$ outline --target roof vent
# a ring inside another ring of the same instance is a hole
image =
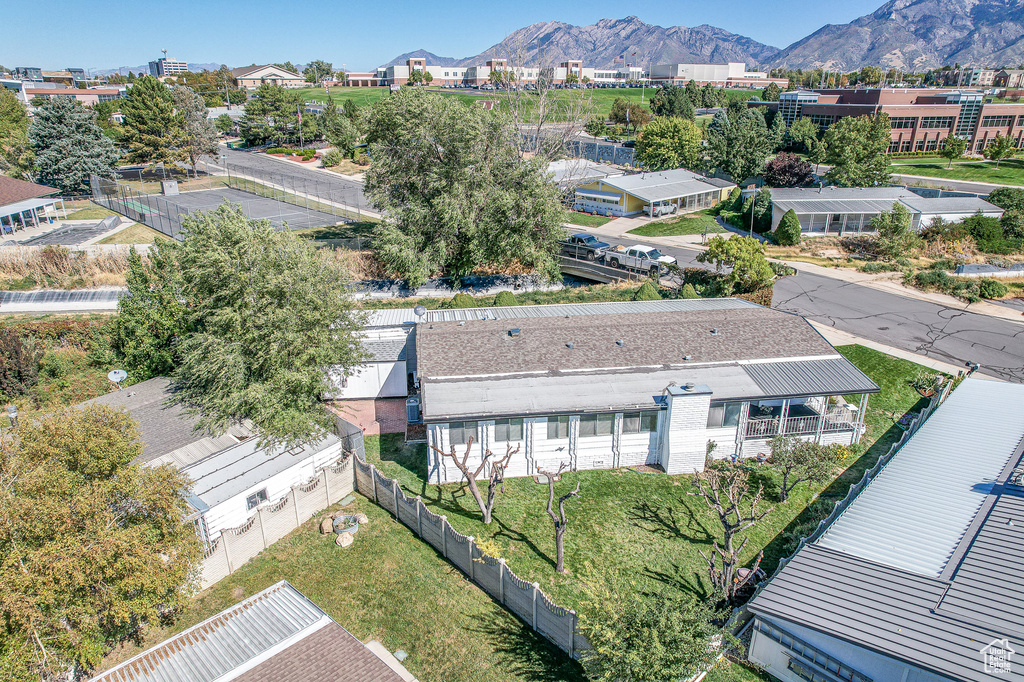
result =
[[[511,337],[518,337],[520,334],[520,328],[513,328],[509,329],[508,334]]]
[[[1013,469],[1007,481],[1008,484],[1020,487],[1024,487],[1024,466],[1018,466]]]
[[[691,391],[695,388],[695,384],[689,382],[684,385],[684,389],[687,391]]]
[[[465,321],[459,321],[458,324],[458,326],[465,326]]]
[[[687,361],[692,360],[692,355],[685,355],[683,358],[683,360]]]
[[[573,349],[574,347],[574,346],[573,342],[568,342],[567,341],[566,346],[569,349]]]
[[[710,331],[711,335],[719,335],[717,328],[712,328]]]
[[[624,341],[623,339],[619,339],[616,341],[616,345],[621,346],[619,347],[624,346]]]

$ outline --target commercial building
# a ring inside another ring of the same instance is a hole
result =
[[[271,64],[266,65],[243,67],[230,70],[236,86],[240,88],[253,90],[266,83],[277,85],[287,88],[301,88],[309,85],[303,76]]]
[[[173,76],[174,75],[188,72],[188,67],[186,62],[164,57],[157,60],[149,62],[149,67],[150,75],[157,77]]]
[[[773,82],[784,88],[788,85],[788,78],[769,78],[767,73],[746,71],[745,63],[706,64],[694,64],[663,64],[653,65],[650,69],[650,82],[659,85],[685,85],[691,81],[695,81],[701,85],[709,83],[716,86],[737,88],[750,87],[762,88]]]
[[[782,115],[788,126],[803,116],[809,118],[823,130],[842,117],[887,113],[892,127],[889,152],[936,151],[946,137],[953,135],[970,141],[968,151],[981,152],[997,134],[1013,138],[1018,149],[1024,145],[1024,103],[990,103],[982,91],[927,89],[876,89],[797,90],[781,93],[779,102],[751,101],[750,106],[766,106]]]
[[[291,682],[357,681],[362,682],[414,682],[414,678],[380,642],[373,640],[363,644],[287,581],[281,581],[97,676],[90,682],[254,682],[268,680]]]
[[[431,74],[431,85],[455,87],[477,87],[491,83],[491,73],[513,74],[515,82],[522,84],[536,84],[540,79],[556,85],[585,81],[597,84],[612,83],[638,82],[647,76],[641,67],[624,66],[612,69],[597,69],[584,66],[582,60],[567,60],[554,67],[534,66],[528,67],[510,66],[505,58],[487,59],[483,65],[457,66],[428,65],[424,58],[407,59],[406,65],[395,65],[379,68],[375,74],[349,74],[347,85],[369,84],[374,85],[397,86],[407,84],[413,71]]]
[[[722,180],[705,177],[684,169],[632,174],[618,174],[583,183],[576,188],[574,207],[578,210],[612,216],[624,216],[637,215],[658,205],[669,204],[676,206],[679,212],[689,212],[711,207],[728,196],[735,184]]]
[[[573,470],[649,465],[673,474],[702,471],[711,441],[715,457],[750,457],[768,453],[770,439],[779,433],[824,443],[854,443],[862,433],[867,394],[879,391],[876,385],[844,358],[802,318],[733,298],[616,303],[577,304],[427,311],[415,329],[417,399],[429,444],[479,461],[487,449],[503,455],[508,447],[517,448],[506,475],[526,476],[564,464]],[[457,482],[462,476],[456,467],[430,449],[427,472],[431,483]],[[843,396],[859,395],[859,405],[848,404]]]
[[[1024,385],[969,378],[964,381],[852,500],[806,541],[746,606],[752,617],[749,659],[783,682],[818,680],[931,682],[1021,680],[1018,656],[1024,649],[1024,513]]]
[[[805,236],[843,235],[873,232],[872,221],[882,213],[890,211],[897,202],[901,204],[910,212],[912,229],[925,229],[936,217],[951,222],[960,221],[979,212],[988,217],[1000,218],[1004,211],[1000,208],[977,197],[947,197],[937,198],[923,197],[904,187],[841,188],[837,187],[818,188],[771,188],[772,206],[772,230],[776,229],[785,213],[792,209],[800,221],[801,229]]]

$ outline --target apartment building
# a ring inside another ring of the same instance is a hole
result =
[[[157,60],[149,62],[149,67],[150,75],[157,77],[169,76],[188,72],[188,67],[186,62],[164,57]]]
[[[639,66],[621,66],[609,69],[600,69],[584,66],[582,60],[566,60],[554,67],[536,66],[510,66],[505,58],[487,59],[483,65],[457,66],[428,65],[423,58],[407,59],[406,64],[381,67],[374,73],[348,74],[347,85],[368,85],[397,86],[407,84],[413,71],[431,74],[431,85],[472,87],[491,83],[491,72],[513,73],[516,82],[522,84],[534,84],[541,79],[553,84],[562,84],[574,82],[615,83],[638,82],[647,78],[647,73]]]
[[[970,140],[970,151],[981,152],[997,134],[1012,137],[1019,149],[1024,143],[1024,103],[992,103],[981,91],[961,89],[953,90],[931,89],[873,89],[843,89],[797,90],[781,93],[779,102],[750,102],[750,106],[766,106],[782,115],[788,125],[803,117],[807,117],[824,129],[844,116],[860,116],[885,112],[890,116],[892,134],[889,152],[933,151],[938,149],[946,137],[953,135]]]

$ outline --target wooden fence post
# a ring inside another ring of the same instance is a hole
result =
[[[469,560],[468,564],[469,568],[469,577],[471,581],[474,581],[474,562],[473,557],[474,537],[469,535],[467,544],[469,553]]]
[[[502,605],[505,605],[504,594],[504,576],[506,569],[506,560],[503,558],[499,558],[499,579],[498,584],[499,596],[499,600]]]
[[[532,601],[532,626],[535,631],[537,628],[537,605],[539,589],[539,583],[536,582],[532,583],[533,588]]]
[[[268,546],[265,529],[263,522],[263,518],[262,514],[263,510],[262,507],[257,507],[257,513],[258,521],[260,525],[261,529],[261,534],[263,545],[263,549],[266,549]]]
[[[398,491],[398,486],[397,479],[392,479],[392,491],[394,507],[394,512],[396,521],[400,521],[399,514]]]
[[[421,510],[423,505],[421,497],[419,495],[415,498],[417,503],[416,508],[417,533],[422,539],[422,531]]]
[[[442,522],[441,532],[442,540],[442,554],[446,559],[448,558],[447,551],[447,528],[448,526],[447,515],[441,516]]]

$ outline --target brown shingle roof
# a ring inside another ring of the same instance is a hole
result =
[[[270,680],[277,682],[402,682],[402,678],[340,625],[332,622],[235,678],[233,682],[262,682]]]
[[[0,175],[0,207],[19,202],[27,199],[52,195],[59,191],[55,188],[41,185]]]
[[[611,368],[659,367],[687,362],[714,362],[836,355],[836,350],[801,317],[766,308],[752,307],[738,309],[530,318],[511,320],[483,320],[432,322],[417,328],[417,360],[420,377],[432,378]],[[509,336],[510,328],[520,329],[518,337]]]

